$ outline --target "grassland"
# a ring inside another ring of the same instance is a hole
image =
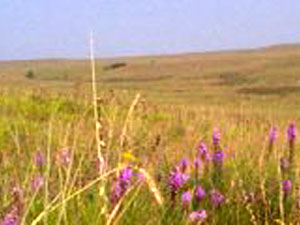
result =
[[[298,126],[300,119],[300,46],[294,45],[245,51],[179,55],[175,56],[143,57],[100,60],[96,61],[99,111],[106,172],[112,173],[103,179],[99,178],[99,164],[97,157],[91,88],[90,62],[83,60],[53,60],[0,62],[0,218],[4,217],[15,207],[17,220],[29,225],[42,215],[40,224],[106,224],[112,219],[110,224],[193,224],[188,217],[189,210],[201,208],[207,210],[207,218],[202,222],[208,224],[274,224],[278,223],[299,224],[299,157],[297,140],[293,171],[286,175],[280,168],[280,158],[289,154],[291,146],[286,137],[286,129],[293,120]],[[226,154],[221,176],[215,181],[216,172],[212,163],[206,171],[203,161],[199,176],[194,179],[193,161],[197,156],[197,146],[204,140],[213,155],[214,146],[211,139],[215,128],[219,129],[221,137],[220,147]],[[134,176],[124,197],[119,202],[120,208],[112,201],[113,187],[118,178],[113,169],[129,167],[138,172],[142,167],[147,173],[144,183]],[[193,178],[177,193],[175,204],[171,201],[168,181],[170,172],[184,156],[190,160],[189,173]],[[193,190],[197,183],[206,189],[207,196],[199,205],[192,203],[185,211],[180,201],[182,191]],[[227,198],[223,206],[217,208],[209,202],[209,192],[216,188]],[[277,127],[278,135],[270,156],[266,157],[270,148],[269,129],[273,126]],[[280,183],[285,179],[292,179],[294,191],[285,197]],[[43,165],[36,165],[36,153],[44,155]],[[129,109],[137,93],[141,95],[131,113]],[[43,177],[41,186],[34,185],[37,177]],[[25,77],[30,69],[35,75],[31,78]],[[117,68],[111,67],[117,63],[126,64]],[[163,199],[162,206],[157,199],[157,195]]]

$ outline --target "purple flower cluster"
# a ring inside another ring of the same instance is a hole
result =
[[[38,151],[37,153],[36,151],[35,158],[35,162],[36,166],[41,167],[45,164],[45,158],[44,154],[40,151]]]
[[[187,191],[183,193],[182,196],[182,202],[184,207],[188,208],[190,204],[192,198],[191,195],[190,191]]]
[[[11,193],[12,195],[12,203],[9,209],[4,215],[4,216],[1,221],[1,225],[15,225],[19,224],[22,214],[24,207],[24,190],[19,186],[14,186],[12,189]]]
[[[288,128],[287,131],[288,140],[290,141],[294,141],[296,137],[296,130],[295,123],[291,123]]]
[[[35,155],[35,162],[36,166],[40,169],[39,171],[40,175],[37,175],[32,179],[31,184],[32,189],[34,192],[38,192],[44,184],[44,178],[42,174],[42,168],[45,164],[45,158],[44,154],[40,151],[37,151]]]
[[[126,168],[122,169],[119,176],[119,180],[126,182],[130,182],[131,176],[132,178],[133,173],[131,168]]]
[[[179,166],[174,169],[170,174],[168,180],[168,184],[170,189],[171,197],[171,203],[174,207],[176,203],[176,195],[181,192],[181,204],[184,210],[189,211],[189,220],[194,223],[202,222],[208,217],[205,209],[190,211],[191,202],[197,203],[198,207],[200,202],[205,198],[206,192],[204,188],[200,185],[195,186],[193,191],[190,189],[186,189],[190,185],[186,185],[189,178],[188,174],[186,173],[188,164],[188,160],[184,158],[180,161]],[[200,154],[203,155],[208,154],[207,149],[208,148],[204,149],[205,145],[201,145],[203,146],[198,148],[198,157],[194,161],[194,165],[196,170],[198,170],[201,164],[201,160],[199,156]],[[197,180],[197,175],[196,178]]]
[[[296,130],[295,123],[291,123],[288,128],[287,130],[287,134],[289,142],[289,162],[291,166],[292,167],[293,167],[295,155],[295,144],[296,134]]]
[[[184,173],[185,173],[188,167],[188,163],[189,164],[187,159],[185,158],[183,158],[180,162],[179,167],[181,172]]]
[[[220,206],[224,203],[225,199],[224,194],[223,196],[220,192],[216,190],[212,190],[210,194],[210,196],[211,202],[213,206],[218,207]]]
[[[171,192],[177,192],[179,188],[183,186],[187,181],[190,178],[186,174],[182,172],[177,168],[173,171],[172,171],[169,177],[168,182],[169,186],[171,190]]]
[[[204,189],[205,188],[202,188],[199,184],[194,191],[194,195],[192,196],[198,201],[196,202],[200,202],[205,197],[206,193]],[[189,206],[190,203],[192,199],[191,192],[189,191],[185,191],[184,193],[183,191],[182,197],[181,199],[184,206]]]
[[[183,209],[187,211],[189,211],[192,200],[193,199],[195,199],[197,203],[200,203],[203,198],[204,200],[204,198],[206,194],[205,190],[199,184],[194,191],[192,197],[191,191],[188,190],[183,192],[181,197],[181,201]],[[189,214],[189,219],[193,222],[200,222],[204,221],[207,217],[206,211],[202,209],[203,210],[199,210],[191,211]]]
[[[196,169],[197,172],[200,168],[201,166],[201,159],[197,158],[194,160],[194,165]]]
[[[220,143],[220,134],[219,130],[215,129],[214,129],[212,137],[213,143],[214,146],[218,147]]]
[[[32,189],[36,192],[40,190],[40,189],[44,184],[44,177],[42,176],[39,176],[35,177],[32,181]]]
[[[292,191],[292,181],[290,180],[285,180],[282,182],[282,186],[283,190],[285,196],[288,196]]]
[[[204,189],[205,188],[202,188],[199,184],[195,190],[195,194],[194,195],[197,200],[200,201],[205,197],[206,193]]]
[[[191,203],[193,197],[198,203],[205,197],[206,193],[203,187],[199,185],[194,189],[193,196],[192,197],[191,191],[188,190],[183,192],[181,198],[181,202],[184,209],[188,211],[190,208]],[[207,218],[207,214],[205,209],[204,211],[202,208],[202,210],[198,210],[192,211],[189,213],[189,218],[191,221],[192,222],[202,222]]]
[[[213,160],[215,172],[214,174],[215,178],[214,180],[215,182],[219,182],[221,179],[220,175],[222,174],[223,170],[224,153],[223,150],[215,150],[213,156]]]
[[[224,154],[223,150],[216,150],[214,153],[213,157],[213,161],[218,163],[222,163],[224,160]]]
[[[16,225],[18,224],[18,220],[17,211],[18,211],[16,207],[13,207],[4,217],[1,222],[1,225]]]
[[[291,172],[291,171],[293,167],[295,155],[295,147],[296,131],[296,127],[294,122],[290,124],[289,125],[287,129],[287,136],[289,143],[288,141],[289,146],[289,150],[288,155],[284,156],[280,159],[280,167],[282,172],[285,173]],[[271,128],[269,136],[270,144],[270,150],[272,150],[272,146],[275,141],[277,137],[277,132],[276,128]]]
[[[269,133],[269,142],[272,144],[275,142],[278,136],[277,128],[275,127],[271,127]]]
[[[193,187],[193,192],[189,191],[192,189],[186,189],[192,184],[186,185],[190,175],[187,174],[187,169],[189,164],[187,159],[183,158],[180,162],[178,166],[171,172],[168,178],[168,184],[171,195],[171,200],[172,206],[175,206],[177,193],[181,193],[181,204],[185,210],[189,210],[193,200],[193,207],[199,207],[201,202],[206,197],[206,192],[204,188],[199,184]],[[196,185],[199,181],[198,171],[202,163],[204,163],[204,167],[208,172],[209,166],[208,162],[212,160],[218,170],[221,169],[225,158],[223,150],[220,150],[220,134],[218,130],[214,130],[213,135],[213,142],[214,150],[212,155],[210,156],[207,145],[202,141],[199,145],[197,149],[197,154],[194,160],[194,168],[196,173],[195,180]],[[217,190],[213,189],[210,193],[210,203],[215,207],[219,207],[225,202],[225,198],[223,194]],[[201,222],[207,218],[207,214],[205,210],[201,209],[202,210],[197,210],[191,211],[189,215],[189,219],[193,222]]]
[[[208,149],[205,143],[206,142],[201,142],[199,146],[198,147],[198,155],[201,156],[202,156],[208,153]]]
[[[193,222],[200,222],[200,223],[204,221],[207,217],[207,213],[206,210],[198,210],[196,211],[192,211],[189,215],[189,219]]]
[[[199,157],[204,161],[209,161],[210,157],[207,146],[205,146],[207,145],[203,142],[202,141],[198,147],[198,157]]]
[[[121,170],[117,179],[113,187],[111,199],[112,203],[115,204],[120,200],[125,193],[129,187],[131,182],[131,179],[133,175],[132,169],[130,168],[125,168]]]

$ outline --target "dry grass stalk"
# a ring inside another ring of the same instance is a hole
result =
[[[135,108],[138,103],[141,96],[139,92],[135,97],[135,98],[132,103],[127,114],[127,115],[122,131],[120,138],[120,146],[123,147],[125,142],[125,139],[127,132],[128,125],[131,118],[133,112]]]
[[[284,224],[285,219],[284,204],[284,194],[282,185],[280,182],[279,188],[280,186],[279,197],[279,205],[280,217],[280,221]],[[280,163],[278,163],[277,167],[278,177],[280,177],[281,179],[282,175],[280,165]]]
[[[47,207],[49,203],[49,180],[51,168],[51,154],[52,136],[52,122],[49,122],[48,138],[47,149],[47,165],[45,175],[45,181],[44,198],[44,207]],[[46,224],[48,223],[47,212],[45,214],[44,220],[44,224]]]
[[[133,190],[134,190],[137,185],[134,185],[130,187],[130,190],[129,188],[118,202],[110,214],[106,224],[109,225],[113,224],[114,219],[117,217],[119,211],[120,211],[122,204],[126,198],[132,191]]]
[[[266,165],[265,164],[264,158],[264,154],[260,154],[259,161],[259,170],[261,175],[260,186],[262,201],[263,204],[265,209],[264,213],[265,215],[265,224],[269,224],[268,219],[269,221],[269,203],[267,199],[265,186],[266,178],[265,170],[264,169]]]
[[[49,205],[37,216],[31,224],[31,225],[35,225],[39,223],[44,217],[46,214],[54,211],[64,205],[75,197],[79,195],[90,188],[96,184],[109,176],[117,171],[117,169],[113,169],[101,175],[82,188],[78,190],[64,199],[64,200],[54,205],[53,205],[54,203],[61,194],[59,194],[51,204],[47,204]]]
[[[138,187],[137,187],[135,192],[132,196],[128,201],[125,207],[123,207],[123,208],[116,218],[115,219],[113,224],[118,224],[119,219],[122,217],[131,204],[136,198],[142,186],[143,185],[138,185]]]
[[[146,170],[142,168],[140,168],[139,171],[145,178],[145,180],[154,196],[157,203],[161,206],[163,205],[163,199],[160,193],[154,180]]]
[[[102,150],[103,142],[100,137],[100,132],[101,126],[99,118],[98,109],[97,93],[96,74],[95,60],[94,53],[94,44],[93,35],[91,32],[90,43],[90,60],[91,64],[92,80],[93,103],[94,114],[95,124],[95,132],[97,147],[98,157],[100,166],[99,169],[100,174],[102,174],[104,171],[104,159],[102,155]]]

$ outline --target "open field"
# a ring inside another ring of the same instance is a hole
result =
[[[215,224],[300,224],[300,211],[299,146],[293,125],[300,126],[300,44],[245,51],[150,57],[122,58],[111,60],[100,60],[96,62],[98,97],[98,114],[100,121],[99,136],[102,144],[101,148],[105,162],[104,167],[105,172],[101,175],[95,135],[95,127],[91,86],[90,61],[78,60],[0,61],[0,215],[3,220],[10,216],[21,224]],[[193,195],[199,184],[206,192],[189,200],[189,194]],[[203,141],[209,150],[205,151],[204,145],[199,146]],[[280,161],[286,161],[287,166],[280,165]]]
[[[159,100],[166,102],[172,102],[205,104],[208,100],[209,104],[227,101],[237,101],[253,99],[257,101],[283,96],[294,97],[299,91],[300,80],[298,74],[300,67],[299,63],[300,55],[300,47],[296,44],[294,47],[284,46],[249,51],[196,54],[192,54],[173,56],[125,58],[97,61],[98,80],[102,88],[109,89],[128,89],[136,91],[141,90],[155,99],[159,95]],[[1,83],[6,81],[24,84],[26,70],[33,70],[36,78],[26,82],[34,86],[69,87],[86,84],[91,81],[89,62],[79,60],[75,61],[63,60],[46,60],[42,61],[1,62],[0,73]],[[109,69],[108,66],[119,62],[127,64],[123,67]]]

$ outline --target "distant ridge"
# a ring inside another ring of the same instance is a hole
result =
[[[189,52],[169,53],[152,54],[136,55],[121,56],[107,57],[101,57],[96,59],[99,60],[103,60],[105,61],[126,59],[135,58],[168,57],[188,56],[205,55],[229,54],[242,53],[240,54],[247,53],[251,53],[267,51],[276,51],[299,50],[300,52],[300,43],[287,43],[285,44],[277,44],[258,47],[250,48],[225,49],[220,50],[202,51]],[[46,57],[44,58],[29,59],[11,60],[0,60],[0,62],[12,62],[17,61],[15,62],[32,61],[58,61],[56,62],[63,61],[84,61],[88,59],[86,58],[75,57],[73,58],[66,58],[62,57],[58,58],[52,58]]]
[[[192,55],[211,54],[217,54],[236,53],[241,53],[267,51],[289,50],[291,50],[300,49],[300,43],[288,43],[286,44],[280,44],[270,45],[252,48],[243,48],[233,49],[215,50],[211,51],[195,52],[191,52],[179,54],[173,54],[176,55]]]
[[[292,49],[290,50],[296,49],[300,49],[300,43],[293,43],[289,44],[284,44],[272,45],[260,48],[260,49],[265,50],[287,50]]]

